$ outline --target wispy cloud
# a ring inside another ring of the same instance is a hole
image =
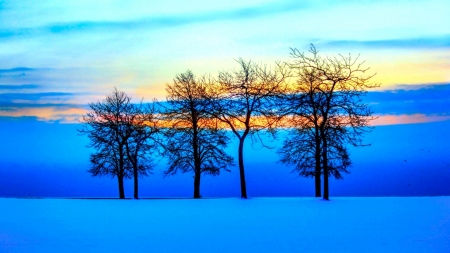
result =
[[[17,68],[4,69],[0,69],[0,73],[8,73],[21,72],[33,71],[37,70],[33,68],[21,67],[15,67]]]
[[[0,117],[36,117],[38,120],[52,122],[57,121],[63,123],[76,123],[87,110],[82,106],[75,106],[66,105],[62,106],[51,106],[29,107],[11,107],[6,110],[0,110]]]
[[[39,68],[19,67],[13,67],[15,68],[1,69],[0,70],[0,81],[4,83],[6,82],[6,86],[7,85],[11,85],[15,82],[9,83],[8,82],[8,81],[17,80],[18,78],[20,79],[25,77],[29,75],[37,74],[44,71],[50,71],[53,69],[45,68]],[[20,83],[16,84],[19,85]]]
[[[15,90],[32,89],[36,89],[40,87],[40,85],[32,84],[26,84],[12,85],[8,85],[0,84],[0,91],[3,90]]]
[[[276,15],[282,13],[295,11],[306,8],[310,5],[306,2],[292,1],[287,1],[283,2],[274,2],[262,5],[248,7],[235,9],[195,13],[189,13],[181,15],[162,15],[131,20],[113,21],[82,21],[55,23],[47,25],[35,27],[5,28],[0,30],[0,38],[6,38],[22,36],[30,36],[38,34],[47,33],[57,34],[82,31],[92,31],[96,32],[101,31],[105,31],[109,32],[113,30],[132,30],[146,28],[163,28],[180,26],[198,23],[202,23],[226,20],[236,20],[257,18],[267,16]]]
[[[14,101],[28,101],[34,103],[41,101],[46,101],[53,100],[51,101],[59,100],[63,100],[73,96],[75,94],[63,92],[43,92],[41,93],[0,93],[0,102],[5,103],[14,103]]]
[[[370,104],[375,113],[384,114],[415,114],[420,113],[428,115],[444,114],[450,115],[450,84],[441,84],[435,85],[422,85],[420,89],[412,85],[401,85],[402,89],[389,90],[383,91],[369,92],[365,98],[365,101]]]
[[[371,126],[387,125],[410,124],[424,123],[431,122],[445,121],[450,120],[450,115],[435,115],[415,114],[404,114],[400,115],[378,115],[378,118],[371,122]]]
[[[430,37],[421,37],[401,39],[375,40],[362,41],[356,40],[339,40],[322,43],[329,46],[342,47],[348,48],[351,47],[355,47],[378,48],[416,48],[425,49],[434,48],[432,49],[441,48],[450,48],[450,34],[444,36]]]
[[[450,84],[435,84],[431,85],[421,85],[418,87],[414,85],[402,85],[397,87],[401,89],[369,92],[365,98],[365,102],[369,104],[373,111],[379,118],[371,123],[375,125],[406,124],[450,120]]]
[[[86,111],[87,105],[73,104],[71,102],[74,96],[79,95],[66,92],[37,92],[25,93],[21,88],[25,89],[30,88],[38,88],[38,85],[0,85],[0,91],[2,86],[8,88],[12,88],[21,92],[0,93],[0,117],[35,117],[39,120],[52,122],[56,121],[61,122],[76,122]]]

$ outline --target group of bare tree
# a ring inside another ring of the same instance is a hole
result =
[[[369,124],[374,118],[368,105],[364,103],[362,99],[369,89],[380,86],[369,81],[374,75],[367,75],[368,68],[363,67],[364,62],[360,62],[357,57],[339,55],[334,57],[321,57],[315,47],[311,46],[310,51],[311,57],[295,49],[291,49],[291,56],[293,60],[289,65],[294,72],[295,82],[285,94],[282,104],[287,125],[292,129],[279,152],[282,163],[295,166],[295,170],[302,176],[315,178],[315,197],[321,197],[321,175],[323,175],[324,183],[323,199],[329,200],[329,187],[328,182],[330,174],[338,179],[342,178],[342,173],[348,173],[347,168],[352,164],[345,144],[364,146],[362,138],[365,133],[371,130]]]
[[[83,117],[84,126],[79,132],[87,134],[96,153],[91,155],[92,167],[89,171],[94,175],[110,175],[118,179],[120,198],[124,198],[123,179],[134,177],[134,197],[138,199],[138,177],[150,173],[156,154],[167,158],[168,167],[164,175],[171,175],[179,172],[192,172],[194,176],[194,198],[200,198],[200,182],[202,174],[218,175],[234,164],[232,157],[224,152],[232,135],[239,140],[238,157],[241,197],[247,198],[244,164],[244,143],[248,136],[255,142],[263,143],[260,133],[270,133],[274,138],[277,129],[287,129],[288,135],[279,151],[281,163],[292,165],[301,176],[315,178],[315,197],[322,197],[320,177],[324,177],[323,199],[329,199],[328,177],[341,178],[351,163],[346,145],[362,146],[362,135],[370,129],[369,124],[373,117],[368,105],[363,103],[362,98],[368,89],[378,86],[369,82],[372,76],[364,74],[368,69],[362,67],[363,62],[350,56],[321,57],[312,45],[309,56],[291,48],[292,62],[277,63],[271,67],[242,59],[237,60],[239,69],[220,72],[217,77],[206,75],[197,78],[191,71],[176,75],[173,82],[166,85],[167,99],[165,103],[153,103],[149,105],[131,103],[131,98],[121,91],[116,90],[103,101],[89,104],[91,110]]]
[[[90,140],[90,147],[94,148],[96,152],[90,156],[92,167],[89,171],[95,176],[109,175],[118,179],[119,198],[125,198],[124,187],[124,178],[134,178],[134,197],[138,199],[138,180],[139,176],[146,176],[153,166],[153,162],[151,154],[157,147],[156,134],[160,131],[155,118],[155,111],[154,106],[131,103],[131,98],[122,91],[115,89],[112,94],[108,95],[104,101],[89,104],[90,110],[82,119],[83,125],[79,132],[88,136]]]
[[[202,174],[220,175],[221,170],[229,171],[228,166],[232,165],[233,161],[232,157],[226,154],[224,150],[229,142],[229,138],[224,129],[220,128],[217,121],[210,117],[210,112],[212,105],[212,101],[208,96],[211,86],[211,79],[206,77],[196,78],[191,71],[176,76],[172,84],[167,85],[167,104],[162,111],[162,119],[167,125],[164,136],[166,140],[163,146],[164,154],[168,159],[169,167],[165,174],[174,174],[179,170],[182,172],[194,172],[194,198],[200,198],[200,180]]]

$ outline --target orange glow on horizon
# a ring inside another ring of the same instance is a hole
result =
[[[14,108],[11,110],[4,110],[0,111],[0,116],[18,117],[25,116],[37,117],[41,121],[59,121],[62,123],[78,123],[82,116],[87,113],[88,110],[81,108],[70,108],[48,107],[40,108],[30,107],[32,108],[25,107],[23,108]],[[450,120],[450,116],[444,115],[407,114],[402,114],[400,115],[373,115],[377,118],[368,123],[372,126],[392,125],[403,124],[410,124],[435,122]],[[258,117],[252,117],[250,123],[251,127],[258,127],[264,125],[269,119],[273,124],[275,119],[270,119]],[[209,123],[203,120],[205,125],[213,124],[222,129],[229,129],[228,123],[218,122]],[[244,123],[243,125],[244,118],[234,121],[233,124],[237,129],[244,129]],[[161,127],[168,127],[173,125],[173,122],[167,121],[161,121],[157,123]],[[289,127],[285,120],[281,120],[283,121],[276,123],[277,127],[282,128]],[[187,122],[186,124],[178,125],[181,127],[185,127],[189,125]]]
[[[41,121],[54,121],[58,120],[62,123],[77,123],[81,116],[87,112],[87,110],[80,108],[64,108],[52,107],[34,108],[29,108],[23,107],[25,108],[15,108],[11,110],[4,111],[0,111],[0,116],[20,117],[25,116],[37,117]]]
[[[450,116],[436,115],[415,114],[409,115],[404,114],[402,115],[381,115],[376,119],[371,122],[371,126],[391,125],[404,124],[408,124],[423,123],[443,121],[450,120]]]

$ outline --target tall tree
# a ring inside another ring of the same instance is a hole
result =
[[[119,198],[125,198],[124,182],[124,178],[130,178],[134,175],[136,179],[139,174],[146,175],[147,170],[151,168],[147,163],[141,163],[140,167],[134,165],[139,165],[138,157],[145,149],[143,146],[146,141],[142,133],[143,129],[138,123],[143,115],[142,108],[142,104],[138,106],[131,103],[131,98],[122,91],[120,91],[115,88],[111,94],[106,96],[105,100],[89,104],[90,109],[86,115],[82,118],[83,125],[79,132],[88,136],[90,140],[90,144],[88,146],[93,148],[97,151],[91,155],[90,159],[92,166],[89,171],[95,176],[109,175],[113,177],[117,177],[119,193]],[[133,168],[140,168],[138,169],[133,172]],[[137,191],[134,195],[137,196]]]
[[[275,124],[278,119],[275,105],[276,103],[276,98],[284,88],[285,80],[288,75],[288,68],[283,64],[278,64],[272,69],[266,66],[262,66],[250,61],[239,60],[237,60],[240,69],[232,71],[225,71],[220,73],[215,87],[213,97],[214,105],[211,111],[211,115],[230,128],[233,133],[239,140],[238,155],[238,159],[240,178],[241,198],[247,198],[247,191],[244,166],[244,142],[248,136],[259,137],[259,133],[263,130],[268,130],[271,134],[275,129]],[[261,138],[255,138],[252,140],[261,140]]]
[[[322,120],[320,112],[320,101],[324,99],[324,94],[317,92],[321,82],[315,69],[304,69],[296,72],[296,82],[291,84],[279,101],[279,107],[282,108],[282,113],[284,117],[283,122],[290,129],[281,149],[277,152],[281,155],[280,161],[285,164],[294,166],[294,171],[305,177],[314,177],[315,181],[315,197],[321,197],[321,175],[323,175],[322,165],[322,142],[320,134],[320,124]],[[328,136],[329,143],[334,144],[329,146],[330,160],[333,164],[332,168],[329,172],[337,178],[342,178],[341,172],[348,173],[347,168],[351,163],[348,156],[348,153],[339,136]]]
[[[134,106],[127,123],[130,131],[131,131],[129,140],[126,143],[127,158],[132,167],[134,183],[134,198],[139,199],[139,181],[138,183],[139,176],[147,176],[149,171],[151,171],[154,165],[151,152],[157,151],[159,141],[157,136],[159,132],[158,120],[156,116],[156,112],[154,104],[145,106],[141,103]]]
[[[211,109],[211,103],[208,97],[208,90],[212,84],[212,79],[205,77],[196,79],[191,70],[176,76],[172,84],[167,84],[166,88],[167,94],[167,107],[165,108],[164,117],[167,125],[165,135],[167,139],[164,145],[165,153],[169,162],[169,167],[165,174],[174,174],[179,171],[184,172],[194,172],[194,198],[200,198],[200,183],[202,174],[219,175],[222,170],[228,171],[228,166],[232,165],[233,161],[232,157],[226,154],[224,150],[229,140],[224,129],[219,128],[217,121],[209,116],[209,112]]]
[[[332,57],[321,57],[315,47],[311,45],[310,49],[311,57],[295,49],[291,49],[291,55],[294,59],[290,66],[296,73],[298,80],[292,98],[299,97],[297,107],[293,110],[307,124],[299,127],[315,132],[311,135],[314,140],[315,173],[316,181],[320,169],[324,177],[324,187],[323,198],[329,200],[329,188],[328,179],[330,174],[341,177],[340,171],[345,171],[350,162],[349,156],[344,144],[348,143],[355,146],[364,146],[362,138],[365,133],[371,130],[369,126],[370,121],[374,119],[372,112],[367,104],[363,103],[362,99],[369,89],[380,86],[369,81],[375,75],[367,75],[368,68],[363,67],[363,62],[359,62],[359,56],[354,58],[350,55],[346,56],[340,55]]]
[[[306,70],[295,72],[297,78],[296,82],[289,87],[281,97],[279,107],[283,109],[284,122],[288,128],[292,129],[279,152],[281,156],[280,162],[295,166],[295,170],[302,176],[315,178],[315,197],[321,197],[321,177],[322,173],[321,160],[321,141],[319,132],[320,116],[317,100],[320,100],[321,94],[316,91],[316,87],[320,81],[315,74],[314,69],[309,72],[307,68]]]
[[[321,176],[323,175],[322,162],[322,148],[320,136],[318,133],[318,128],[309,126],[305,128],[297,126],[292,129],[288,130],[288,137],[284,140],[282,148],[278,152],[280,156],[280,161],[285,164],[294,166],[293,172],[297,172],[300,176],[309,177],[314,177],[315,181],[315,197],[321,197]],[[328,142],[328,147],[329,173],[337,179],[342,179],[342,173],[348,173],[347,169],[351,164],[348,152],[344,145],[335,139],[329,137]]]

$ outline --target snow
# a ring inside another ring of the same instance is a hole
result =
[[[338,197],[328,201],[311,198],[255,198],[246,200],[234,198],[210,199],[143,199],[139,200],[95,199],[26,199],[4,198],[0,199],[0,252],[203,252],[443,252],[450,252],[450,197]]]

